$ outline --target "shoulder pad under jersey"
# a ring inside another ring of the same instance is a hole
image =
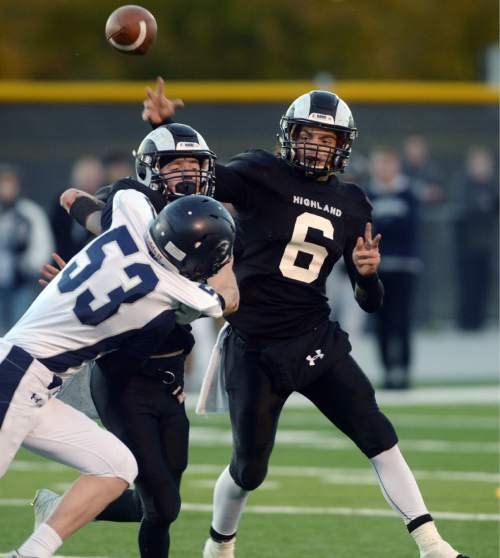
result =
[[[115,182],[112,186],[111,195],[121,190],[134,189],[144,194],[149,200],[158,214],[166,205],[166,199],[161,193],[151,189],[133,178],[128,177]]]
[[[353,183],[346,183],[339,180],[338,185],[338,192],[342,195],[349,199],[350,202],[355,206],[356,210],[368,215],[371,215],[372,209],[372,205],[367,196],[364,190],[359,186]]]
[[[252,149],[241,153],[231,158],[228,164],[229,167],[233,168],[235,167],[252,165],[254,167],[270,166],[276,164],[277,160],[276,156],[269,152],[261,149]]]

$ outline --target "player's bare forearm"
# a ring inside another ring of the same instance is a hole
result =
[[[223,316],[226,316],[235,312],[239,306],[239,291],[233,269],[233,262],[232,260],[227,264],[214,276],[208,279],[207,283],[224,299],[225,305]]]
[[[98,235],[102,232],[101,221],[101,214],[104,203],[93,196],[84,191],[73,188],[71,188],[62,193],[60,200],[60,204],[72,217],[94,235]]]

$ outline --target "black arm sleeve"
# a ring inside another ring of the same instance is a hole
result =
[[[370,276],[362,276],[358,274],[358,278],[356,281],[355,298],[361,308],[368,313],[372,313],[378,310],[382,304],[383,301],[384,291],[383,285],[377,274]]]
[[[346,242],[343,254],[345,265],[353,287],[355,298],[358,304],[365,312],[372,313],[376,311],[382,304],[384,292],[383,285],[378,276],[378,274],[374,274],[370,276],[363,276],[359,274],[353,262],[352,255],[358,234],[353,234]],[[360,231],[359,237],[363,235]],[[362,225],[364,231],[364,222]]]
[[[85,227],[87,218],[94,212],[102,210],[105,204],[99,200],[95,199],[85,196],[81,196],[76,198],[70,209],[70,213],[71,217],[75,219],[78,223]]]

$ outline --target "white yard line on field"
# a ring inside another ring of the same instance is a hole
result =
[[[419,428],[424,427],[430,427],[434,429],[482,430],[480,429],[495,430],[499,429],[499,424],[498,417],[493,416],[489,417],[478,416],[473,416],[469,417],[465,415],[458,416],[454,415],[427,415],[429,414],[418,415],[420,414],[392,413],[389,410],[388,417],[399,426]]]
[[[342,468],[287,466],[271,466],[269,472],[270,476],[285,477],[310,477],[327,479],[333,477],[370,478],[374,477],[371,468],[354,468],[348,469]],[[414,474],[418,479],[425,480],[472,482],[500,483],[500,474],[476,471],[418,470],[414,470]],[[29,461],[15,460],[10,467],[11,471],[38,472],[58,472],[71,470],[61,465],[46,461]],[[227,464],[216,465],[210,464],[190,464],[187,470],[187,474],[200,475],[219,475]],[[65,489],[69,485],[61,483],[56,489]]]
[[[214,475],[211,479],[199,479],[189,478],[183,481],[184,483],[188,483],[191,488],[195,488],[206,489],[212,490],[214,488],[217,478],[218,477]],[[281,489],[282,483],[270,480],[266,480],[263,484],[259,486],[259,491],[272,491],[276,490]]]
[[[391,510],[362,508],[324,507],[306,507],[284,506],[247,506],[244,513],[263,514],[290,515],[332,515],[355,516],[382,517],[398,517],[396,513]],[[500,520],[500,514],[481,514],[446,512],[436,512],[432,511],[432,517],[439,519],[446,520],[483,522]],[[189,512],[205,512],[210,513],[212,510],[212,504],[182,503],[182,511]]]
[[[421,405],[427,406],[464,404],[483,405],[497,404],[500,399],[500,393],[497,386],[476,386],[455,387],[451,385],[446,387],[431,387],[415,388],[408,390],[375,390],[378,403],[385,406],[395,406],[399,407]],[[303,396],[297,393],[293,393],[286,402],[286,408],[314,408],[313,404]],[[198,395],[194,392],[188,394],[187,407],[194,410]]]
[[[498,417],[493,416],[489,417],[468,417],[465,415],[458,416],[454,415],[442,415],[394,413],[389,411],[387,415],[396,427],[401,427],[419,429],[427,427],[434,429],[439,428],[439,430],[499,430],[499,425]],[[320,413],[314,414],[294,411],[290,411],[282,415],[281,422],[282,427],[293,427],[324,428],[329,425]]]
[[[332,515],[386,517],[397,517],[396,513],[388,509],[329,507],[278,506],[248,506],[245,511],[248,513],[260,514],[305,515]],[[470,513],[447,512],[445,511],[432,511],[433,518],[448,520],[485,522],[487,521],[500,521],[500,514]],[[182,503],[182,511],[189,512],[212,512],[212,504],[188,503]],[[0,499],[0,507],[21,507],[29,504],[31,500],[19,499]]]
[[[34,471],[47,472],[58,472],[71,470],[66,467],[60,464],[45,460],[43,461],[18,460],[14,460],[9,467],[9,471],[30,472]]]
[[[393,405],[398,406],[423,405],[442,405],[471,404],[478,405],[497,404],[499,401],[499,391],[497,386],[476,387],[472,386],[460,387],[439,387],[417,388],[403,391],[397,390],[391,391],[377,390],[376,395],[379,404],[389,406]]]
[[[301,430],[294,430],[280,429],[276,438],[278,445],[289,445],[306,447],[321,450],[334,450],[345,451],[353,450],[355,446],[351,441],[338,435],[333,431]],[[484,454],[497,454],[499,450],[499,443],[493,442],[458,441],[426,439],[405,439],[399,444],[403,450],[433,453],[457,453]],[[190,441],[193,446],[232,446],[232,432],[220,428],[200,427],[190,427]]]
[[[271,466],[269,469],[269,477],[302,477],[323,478],[327,479],[338,476],[339,477],[358,479],[376,478],[375,477],[371,468],[354,468],[350,469],[340,468],[288,466]],[[415,470],[413,472],[418,479],[425,480],[453,481],[468,482],[483,482],[496,484],[500,483],[500,476],[496,473],[491,473],[475,471],[456,471],[434,470]],[[226,465],[197,464],[188,465],[187,474],[212,474],[219,475]]]
[[[391,510],[385,509],[355,508],[333,507],[314,507],[292,506],[248,506],[245,513],[264,514],[303,515],[331,515],[391,517],[397,517],[397,514]],[[466,513],[439,511],[433,511],[432,516],[438,519],[461,521],[475,521],[479,522],[496,521],[500,521],[500,514],[472,513]],[[212,512],[212,504],[190,503],[182,503],[182,511],[189,512]],[[19,499],[0,499],[0,507],[22,507],[29,504],[31,500]]]
[[[333,430],[329,431],[305,430],[291,430],[281,429],[278,433],[276,439],[278,445],[292,445],[298,448],[310,448],[315,450],[342,451],[355,451],[355,446],[349,439],[342,437]],[[424,453],[479,454],[498,454],[500,445],[496,442],[466,441],[456,441],[433,439],[403,439],[399,444],[402,450]],[[232,443],[232,436],[230,431],[208,427],[190,427],[190,442],[192,446],[205,447],[230,447]],[[62,466],[52,463],[44,470],[51,471],[60,471]],[[23,470],[29,470],[28,462],[23,462],[27,464],[13,470],[22,470],[21,467],[28,467]]]
[[[27,499],[5,498],[1,498],[0,501],[0,506],[5,507],[21,507],[28,506],[32,501],[31,499]],[[4,555],[0,554],[0,557]]]

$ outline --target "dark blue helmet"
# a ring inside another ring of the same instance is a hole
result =
[[[168,269],[176,268],[180,274],[192,280],[201,282],[214,275],[231,259],[233,248],[235,232],[235,225],[232,217],[222,204],[209,197],[200,195],[191,195],[177,199],[166,206],[151,223],[146,240],[151,253],[159,263]]]

